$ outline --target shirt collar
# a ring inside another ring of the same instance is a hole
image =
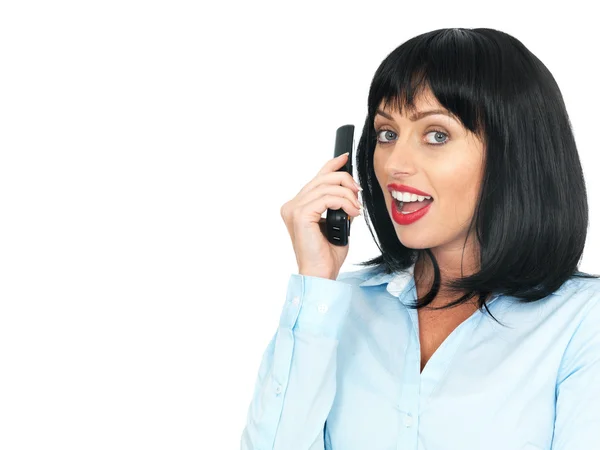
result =
[[[376,274],[368,278],[358,285],[362,287],[367,286],[375,286],[387,283],[386,290],[392,295],[401,299],[405,290],[414,287],[414,270],[415,264],[413,264],[406,269],[400,272],[396,272],[388,274],[384,273]]]
[[[359,284],[359,286],[375,286],[387,283],[386,290],[393,296],[398,298],[402,303],[413,302],[417,294],[414,279],[414,272],[415,264],[412,265],[400,272],[395,272],[390,274],[380,273],[367,278],[366,280]],[[494,294],[487,302],[488,305],[492,303],[500,295]],[[407,291],[410,291],[411,295],[406,295]],[[556,295],[555,293],[550,295]]]
[[[387,283],[386,290],[393,296],[398,298],[402,303],[406,304],[406,301],[413,301],[408,299],[410,296],[416,298],[416,291],[414,279],[414,272],[415,264],[400,272],[396,272],[388,274],[384,273],[375,274],[367,278],[358,285],[362,287],[369,286],[375,286]],[[558,296],[563,289],[571,282],[574,282],[574,277],[569,277],[571,278],[558,289],[550,294],[552,296]],[[494,293],[487,303],[488,305],[501,296]],[[408,290],[411,290],[411,295],[405,295]],[[583,274],[586,272],[576,271],[577,274]]]

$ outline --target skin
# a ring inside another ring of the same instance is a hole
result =
[[[409,119],[411,111],[398,112],[383,108],[383,101],[378,108],[391,116],[391,120],[379,114],[375,116],[374,125],[378,141],[374,154],[374,170],[386,202],[386,206],[400,242],[406,247],[416,249],[430,248],[438,263],[443,283],[450,279],[461,277],[461,259],[463,276],[476,272],[479,250],[474,228],[468,229],[474,212],[483,174],[484,144],[438,103],[428,88],[415,101],[416,111],[443,109],[447,113],[426,116],[413,122]],[[400,225],[392,219],[392,197],[386,186],[390,183],[405,184],[431,194],[434,200],[428,213],[416,222],[409,225]],[[433,282],[433,268],[430,259],[426,256],[416,262],[414,275],[418,295],[422,296],[429,290]],[[432,306],[439,306],[459,297],[442,287]]]

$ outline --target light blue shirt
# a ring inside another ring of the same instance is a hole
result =
[[[405,306],[416,300],[413,266],[405,273],[373,275],[372,267],[341,273],[336,280],[291,274],[278,328],[264,352],[241,440],[241,450],[592,450],[600,447],[600,280],[572,278],[545,299],[527,304],[509,296],[492,296],[487,306],[504,327],[493,320],[486,312],[477,311],[455,329],[431,357],[421,373],[418,312]]]

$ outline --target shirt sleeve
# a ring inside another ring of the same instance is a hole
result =
[[[567,346],[559,372],[556,391],[556,413],[553,439],[551,450],[588,450],[597,446],[600,442],[600,298],[595,298]]]
[[[336,364],[339,335],[349,309],[353,286],[342,281],[297,274],[292,274],[288,283],[287,294],[277,329],[262,357],[252,399],[248,411],[246,425],[241,436],[241,450],[330,450],[324,439],[325,422],[333,403],[336,389]]]

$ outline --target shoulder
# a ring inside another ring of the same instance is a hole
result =
[[[600,278],[585,278],[572,276],[558,289],[551,295],[557,296],[564,300],[568,300],[577,303],[582,307],[590,308],[595,304],[600,302]]]
[[[589,292],[593,292],[600,293],[600,278],[585,278],[577,276],[572,276],[565,284],[573,288],[580,290],[585,290]],[[587,273],[577,272],[583,275],[588,275]]]
[[[585,320],[599,332],[600,332],[600,279],[588,278],[582,278],[574,277],[569,280],[570,285],[568,286],[572,291],[572,295],[579,299],[583,315],[582,323]]]
[[[560,329],[569,330],[569,341],[565,353],[565,358],[569,360],[569,355],[575,355],[583,348],[589,346],[592,341],[597,342],[597,357],[600,356],[600,279],[589,278],[571,277],[556,291],[552,295],[552,308],[557,325],[561,323]]]
[[[575,277],[570,279],[557,292],[561,296],[560,300],[566,311],[565,317],[569,318],[569,311],[573,320],[567,325],[571,331],[569,339],[563,354],[558,377],[558,385],[577,372],[587,371],[594,374],[595,379],[600,375],[600,279],[582,278]],[[570,311],[568,305],[571,305]]]

